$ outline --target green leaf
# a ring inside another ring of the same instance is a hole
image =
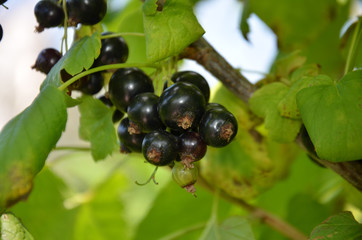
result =
[[[297,103],[303,121],[317,153],[320,158],[335,162],[348,161],[362,159],[362,150],[361,146],[362,140],[362,70],[358,70],[345,75],[337,84],[310,87],[302,90],[297,94]]]
[[[157,6],[158,8],[157,1],[158,0],[146,0],[143,4],[142,9],[143,13],[147,16],[151,16],[155,14],[157,11]]]
[[[336,215],[330,217],[325,221],[314,228],[310,236],[310,240],[356,240],[362,238],[362,224],[359,224],[354,218],[351,212],[343,212]]]
[[[162,10],[151,16],[144,15],[144,26],[146,41],[146,56],[149,61],[158,61],[177,54],[179,53],[190,44],[200,38],[205,32],[198,22],[193,12],[192,5],[188,0],[183,1],[173,0],[167,0],[164,5]]]
[[[278,107],[281,116],[294,119],[300,119],[300,114],[296,101],[296,94],[301,90],[308,87],[324,85],[330,85],[334,82],[332,80],[329,76],[323,75],[318,75],[314,77],[303,77],[298,79],[293,82],[287,93],[281,101],[279,102]]]
[[[320,70],[320,66],[317,64],[307,64],[298,68],[294,71],[292,73],[290,77],[290,80],[292,84],[298,80],[303,77],[310,76],[312,77],[318,75]]]
[[[88,69],[93,65],[94,59],[98,57],[100,53],[101,44],[100,35],[97,31],[91,36],[86,36],[75,42],[65,55],[56,63],[48,74],[45,80],[42,84],[41,89],[48,85],[56,86],[57,87],[61,85],[60,71],[64,68],[66,72],[73,76],[83,71]]]
[[[97,188],[92,191],[87,202],[80,207],[78,214],[76,218],[74,234],[74,239],[80,240],[97,239],[128,239],[125,237],[127,230],[127,222],[123,219],[124,208],[120,193],[125,190],[126,178],[120,174],[116,173],[111,176],[110,178]]]
[[[275,71],[275,75],[280,78],[288,78],[290,73],[302,66],[305,62],[306,61],[306,57],[300,55],[300,51],[293,51],[295,52],[281,56],[279,56],[277,60],[275,62],[273,67]]]
[[[278,110],[278,105],[281,100],[285,97],[288,92],[288,87],[281,83],[277,82],[275,83],[269,84],[257,90],[251,98],[249,102],[251,110],[257,115],[265,119],[265,126],[271,139],[278,142],[292,142],[296,137],[299,131],[301,126],[301,121],[295,120],[281,116]]]
[[[49,239],[56,240],[73,239],[73,235],[75,219],[78,209],[75,208],[71,209],[65,207],[65,201],[63,193],[69,192],[62,180],[55,175],[49,168],[45,167],[39,174],[34,181],[34,188],[30,197],[24,202],[20,202],[10,209],[15,214],[21,217],[22,220],[36,240]]]
[[[242,217],[236,216],[232,216],[234,217],[230,217],[223,221],[220,225],[214,224],[213,224],[211,228],[207,229],[208,231],[203,239],[208,240],[253,240],[255,239],[250,225],[246,219]]]
[[[29,233],[29,232],[23,225],[18,218],[11,213],[5,213],[0,216],[0,236],[1,240],[34,240],[33,236]]]
[[[65,128],[67,117],[66,107],[63,92],[52,86],[44,88],[30,106],[6,124],[0,134],[0,210],[15,203],[21,199],[25,198],[31,191],[34,177],[43,167],[48,155],[57,142]]]
[[[113,111],[99,100],[94,98],[90,96],[83,96],[81,99],[82,103],[78,106],[81,114],[80,120],[80,124],[79,133],[80,137],[91,142],[91,153],[95,161],[96,160],[100,160],[105,158],[106,156],[111,155],[117,144],[117,138],[113,123],[112,118]]]
[[[249,0],[245,0],[243,4],[243,9],[240,24],[240,29],[244,38],[247,40],[249,40],[248,37],[248,35],[250,31],[249,25],[247,21],[250,16],[251,13],[250,8]]]

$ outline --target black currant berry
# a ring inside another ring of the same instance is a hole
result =
[[[166,126],[176,130],[185,130],[191,128],[197,127],[198,123],[202,116],[204,112],[206,103],[205,99],[201,91],[194,85],[190,83],[184,82],[177,82],[169,87],[161,94],[158,107],[159,115],[162,121]]]
[[[67,10],[68,14],[69,22],[71,26],[75,26],[79,23],[80,23],[84,25],[93,25],[99,23],[104,17],[107,11],[107,1],[105,0],[67,0]]]
[[[128,117],[131,121],[135,123],[141,128],[142,132],[150,132],[155,130],[164,129],[166,128],[162,122],[159,117],[157,108],[158,104],[159,97],[153,93],[148,92],[139,94],[132,98],[129,105],[127,109],[127,113]]]
[[[3,34],[3,30],[1,24],[0,26],[0,42],[2,40]]]
[[[4,4],[7,0],[0,0],[0,5]]]
[[[151,79],[141,70],[136,68],[122,68],[113,73],[109,83],[109,96],[111,100],[118,110],[125,112],[127,111],[127,108],[132,98],[137,95],[144,92],[154,92],[153,84]]]
[[[49,28],[58,26],[62,24],[64,20],[64,13],[62,7],[61,7],[56,3],[52,1],[43,0],[38,2],[35,6],[34,11],[35,16],[39,25],[35,28],[37,32],[42,32],[45,28]]]
[[[145,136],[145,134],[144,133],[138,134],[133,134],[131,135],[128,130],[129,126],[130,126],[128,118],[123,118],[125,119],[122,119],[119,125],[117,130],[118,136],[120,141],[125,147],[133,152],[142,152],[142,143]]]
[[[43,49],[38,55],[35,63],[32,67],[32,69],[48,74],[51,69],[59,60],[62,56],[60,52],[58,50],[51,48],[45,48],[47,49]]]
[[[101,39],[101,51],[99,56],[96,61],[97,66],[112,64],[121,63],[125,63],[127,60],[129,52],[128,46],[124,39],[121,37],[115,37],[111,38]],[[112,32],[107,32],[102,34],[102,36],[112,34]]]
[[[176,159],[178,149],[178,145],[177,138],[171,134],[165,131],[156,131],[146,134],[143,141],[142,146],[142,152],[146,160],[150,163],[157,166],[164,166],[169,164]]]
[[[113,113],[112,118],[112,122],[115,123],[119,121],[123,118],[124,114],[124,113],[116,109]],[[99,97],[98,99],[102,101],[106,106],[111,107],[113,106],[113,104],[110,100],[110,99],[103,95],[104,96]]]
[[[93,95],[97,93],[102,89],[104,81],[104,79],[100,71],[86,76],[80,79],[80,85],[79,89],[82,93],[90,95]]]
[[[218,109],[212,109],[205,112],[200,122],[199,127],[199,133],[201,137],[207,145],[215,147],[222,147],[227,145],[230,143],[237,133],[238,128],[237,121],[233,114],[226,110]]]
[[[227,110],[224,106],[218,103],[208,103],[206,106],[205,112],[206,111],[207,111],[211,109],[216,109]]]
[[[198,165],[197,167],[196,163],[194,168],[184,168],[184,165],[176,161],[172,169],[172,177],[175,182],[180,186],[185,189],[189,192],[193,194],[196,192],[194,185],[196,183],[198,176],[199,172]]]
[[[192,163],[196,161],[200,160],[205,156],[207,148],[207,146],[198,133],[194,132],[186,132],[179,136],[179,151],[180,159],[185,168],[193,168],[194,166]]]
[[[196,72],[192,71],[179,71],[181,72],[177,72],[172,75],[171,80],[176,83],[177,82],[181,81],[184,82],[188,82],[193,84],[200,89],[204,96],[207,103],[209,101],[210,93],[210,88],[205,78]]]

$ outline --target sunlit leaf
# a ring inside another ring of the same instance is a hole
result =
[[[188,0],[183,1],[173,0],[167,0],[164,5],[162,11],[157,12],[151,16],[144,15],[144,25],[146,41],[146,53],[148,61],[158,61],[181,52],[187,46],[201,37],[205,32],[198,22],[193,12],[192,5]]]
[[[34,240],[33,236],[29,233],[29,232],[23,225],[17,217],[11,213],[5,213],[0,216],[0,236],[1,240]]]
[[[31,191],[34,177],[42,168],[48,155],[59,139],[63,130],[64,130],[67,118],[66,106],[63,93],[52,86],[44,88],[30,106],[10,121],[7,124],[2,130],[0,134],[0,210],[26,197]]]
[[[65,55],[56,63],[48,74],[45,80],[42,84],[41,89],[47,85],[57,86],[57,87],[61,85],[60,72],[63,68],[68,74],[73,75],[80,73],[81,71],[89,69],[93,65],[94,59],[98,57],[100,53],[101,44],[100,35],[97,31],[91,36],[86,36],[79,40],[75,42]]]
[[[362,69],[345,75],[337,84],[310,87],[302,90],[297,94],[297,102],[301,115],[303,121],[317,153],[320,158],[336,162],[362,159],[362,150],[361,146],[362,140]]]
[[[151,16],[155,14],[157,10],[158,5],[157,4],[157,0],[146,0],[143,5],[142,8],[143,13],[147,16]]]

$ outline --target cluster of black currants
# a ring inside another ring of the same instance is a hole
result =
[[[68,19],[68,24],[71,26],[75,26],[79,23],[83,25],[94,25],[100,22],[104,17],[107,11],[107,0],[66,0],[66,7]],[[65,13],[63,9],[63,0],[41,0],[35,5],[34,12],[36,18],[39,25],[36,27],[36,31],[41,32],[46,28],[50,28],[60,26],[64,24]]]
[[[198,172],[197,161],[201,160],[206,154],[207,146],[218,147],[223,147],[229,144],[236,135],[238,128],[236,118],[222,105],[215,103],[208,103],[210,91],[207,81],[198,73],[189,71],[176,72],[171,78],[172,85],[165,88],[160,96],[155,95],[152,81],[142,70],[135,68],[124,68],[116,71],[112,76],[109,83],[109,98],[119,111],[128,115],[121,120],[118,129],[118,135],[121,146],[121,152],[142,152],[146,161],[156,166],[171,166],[173,179],[181,186],[191,193],[195,192],[194,184],[197,180]]]

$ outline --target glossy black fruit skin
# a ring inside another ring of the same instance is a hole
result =
[[[116,107],[119,111],[126,112],[129,104],[132,98],[137,95],[141,93],[148,92],[154,92],[154,89],[152,81],[142,70],[135,68],[122,68],[113,73],[109,83],[109,96],[112,102]]]
[[[47,49],[43,49],[38,55],[35,64],[31,67],[34,69],[43,73],[48,74],[53,66],[57,63],[62,56],[60,52],[58,50],[51,48],[45,48]]]
[[[112,118],[113,123],[115,123],[119,121],[124,117],[124,113],[116,109],[113,113]],[[106,106],[111,107],[113,106],[113,104],[110,100],[110,99],[103,95],[104,96],[99,97],[98,99],[102,101]]]
[[[210,93],[210,88],[205,78],[196,72],[192,71],[179,71],[181,72],[177,72],[172,75],[171,79],[174,83],[182,81],[183,82],[188,82],[193,84],[200,89],[204,96],[207,103],[209,101]]]
[[[79,80],[80,82],[80,87],[79,89],[82,93],[90,95],[93,95],[97,93],[102,89],[104,81],[104,79],[101,73],[102,72],[95,72],[97,73],[90,74]]]
[[[190,83],[184,82],[177,82],[169,87],[161,94],[158,107],[159,115],[163,123],[168,127],[172,129],[179,130],[184,130],[197,127],[200,120],[205,109],[206,103],[205,99],[201,91],[194,85]]]
[[[145,134],[144,133],[138,134],[132,134],[132,135],[128,132],[129,124],[129,119],[127,118],[123,118],[125,119],[122,119],[119,125],[117,130],[118,136],[120,141],[125,147],[133,152],[142,152],[142,143],[145,136]]]
[[[150,132],[155,130],[164,129],[166,128],[159,117],[157,108],[158,104],[159,97],[153,93],[148,92],[146,93],[141,93],[132,98],[129,105],[127,109],[127,114],[129,119],[139,125],[143,133],[144,132]]]
[[[120,63],[124,63],[127,61],[129,53],[129,49],[127,44],[124,39],[125,38],[119,37],[115,37],[111,38],[101,39],[101,51],[99,56],[96,61],[96,62],[98,66],[103,65],[113,64]],[[102,34],[102,36],[112,34],[112,32],[107,32]]]
[[[207,145],[215,147],[223,147],[229,144],[237,134],[238,127],[236,118],[231,113],[226,110],[218,109],[212,109],[205,112],[200,122],[199,127],[199,133],[201,137]]]
[[[208,103],[206,106],[205,112],[206,111],[207,111],[211,109],[216,109],[227,110],[224,106],[218,103]]]
[[[107,11],[107,1],[105,0],[67,0],[67,6],[68,16],[70,24],[75,26],[79,23],[83,24],[84,25],[93,25],[99,23],[104,17]]]
[[[44,1],[40,1],[35,5],[34,9],[34,13],[36,18],[39,25],[36,29],[38,32],[42,32],[45,28],[49,28],[58,26],[62,24],[64,20],[64,14],[63,9],[54,2],[50,1],[42,0]]]
[[[206,144],[198,133],[190,131],[191,132],[186,132],[179,136],[179,149],[181,161],[183,161],[185,164],[194,162],[202,159],[205,155],[207,150],[207,146]]]
[[[3,34],[3,30],[1,24],[0,26],[0,42],[2,40]]]
[[[178,147],[178,141],[176,137],[169,133],[161,130],[162,131],[156,131],[146,134],[142,144],[142,152],[146,160],[150,163],[157,166],[163,166],[167,165],[171,163],[176,159]]]

